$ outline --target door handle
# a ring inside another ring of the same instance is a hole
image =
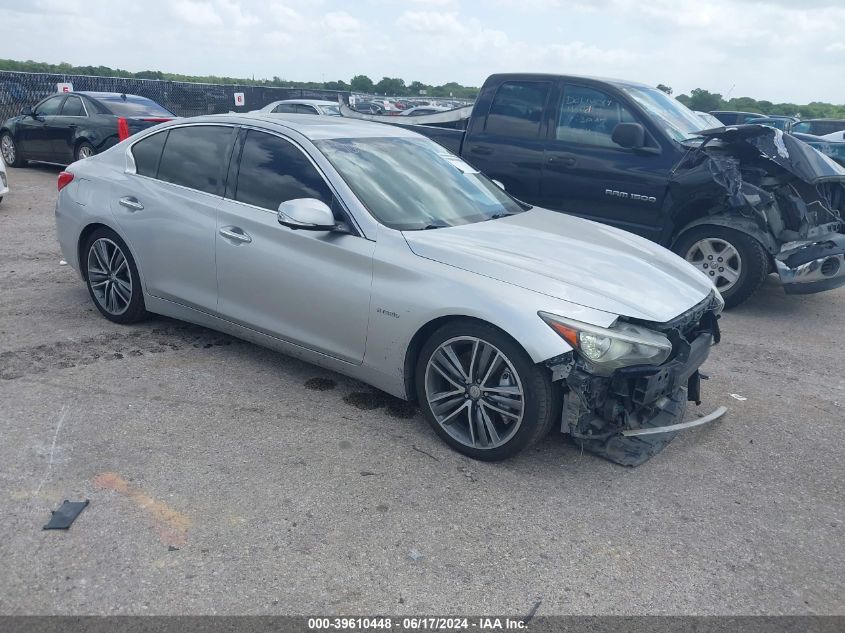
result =
[[[227,226],[219,229],[220,236],[239,242],[250,243],[253,239],[239,227],[231,226]]]
[[[548,158],[548,163],[553,164],[559,165],[565,167],[573,167],[576,163],[576,159],[571,156],[558,157],[552,156]]]
[[[472,148],[471,152],[475,154],[482,155],[489,155],[494,151],[490,148],[485,146],[476,146]]]
[[[131,211],[136,211],[143,210],[144,206],[134,197],[130,196],[126,196],[119,199],[119,204],[127,208]]]

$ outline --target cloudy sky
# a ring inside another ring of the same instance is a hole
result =
[[[610,76],[671,85],[677,94],[699,86],[725,95],[804,103],[812,101],[845,102],[845,0],[353,0],[0,0],[0,58],[118,67],[133,71],[151,69],[189,74],[268,77],[276,75],[290,80],[347,80],[355,74],[365,74],[376,80],[389,75],[436,84],[455,80],[466,85],[480,85],[489,73],[505,71],[537,71]]]

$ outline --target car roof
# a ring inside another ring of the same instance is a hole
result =
[[[288,99],[274,102],[275,103],[303,104],[308,105],[332,105],[336,106],[338,102],[325,100],[307,99]]]
[[[388,137],[397,137],[420,138],[417,133],[396,126],[344,117],[319,117],[308,114],[256,113],[234,113],[193,117],[173,120],[171,124],[166,124],[160,129],[189,123],[224,123],[242,125],[250,125],[270,130],[291,130],[300,134],[312,141],[330,139]]]
[[[627,80],[597,76],[581,75],[566,75],[547,73],[502,73],[491,75],[487,80],[508,80],[513,81],[539,79],[584,80],[609,84],[618,88],[629,87],[656,89],[655,87],[644,83]]]
[[[151,100],[149,98],[129,93],[111,92],[83,91],[74,91],[68,94],[75,94],[84,95],[96,99],[119,99],[124,96],[128,99],[138,99]]]

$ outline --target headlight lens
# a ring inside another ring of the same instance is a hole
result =
[[[539,316],[554,330],[580,353],[598,375],[608,375],[620,367],[642,364],[660,365],[671,355],[672,344],[664,335],[646,328],[627,323],[619,323],[610,328],[603,328],[540,311]]]

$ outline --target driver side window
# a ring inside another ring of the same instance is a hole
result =
[[[621,104],[613,97],[601,91],[588,87],[566,84],[558,117],[556,138],[562,141],[611,148],[621,147],[612,141],[613,128],[620,122],[637,122],[636,118]]]
[[[38,116],[45,116],[58,115],[61,104],[64,98],[64,95],[53,97],[43,102],[35,108],[35,114]]]

